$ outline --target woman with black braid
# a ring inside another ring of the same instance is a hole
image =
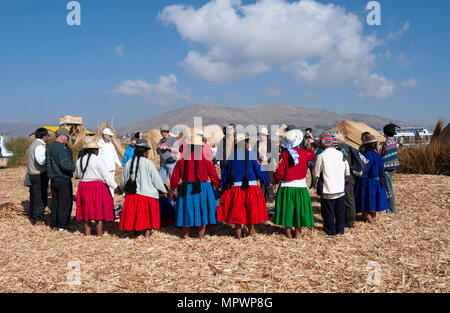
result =
[[[102,159],[98,157],[99,147],[95,140],[87,143],[84,149],[83,157],[77,160],[75,175],[80,181],[77,193],[77,206],[76,219],[84,221],[84,231],[87,236],[91,234],[91,228],[90,221],[95,221],[97,233],[98,237],[103,235],[103,221],[114,221],[114,205],[112,196],[108,188],[110,188],[118,190],[117,185],[111,176],[108,169]]]
[[[212,162],[204,157],[202,146],[203,145],[202,136],[197,133],[192,136],[190,144],[183,153],[183,155],[176,164],[171,179],[171,191],[177,190],[178,194],[176,205],[177,207],[175,219],[175,225],[182,228],[182,239],[189,238],[189,232],[192,227],[197,227],[199,239],[203,238],[205,233],[206,225],[212,225],[216,224],[216,201],[213,187],[218,189],[219,183],[219,178],[215,168]],[[207,181],[210,179],[211,183]]]
[[[126,195],[119,225],[119,228],[137,233],[139,231],[145,231],[145,238],[149,237],[152,229],[160,229],[160,223],[159,191],[167,195],[167,191],[153,162],[148,159],[150,148],[146,139],[139,139],[136,144],[135,154],[132,159],[127,162],[124,169],[120,184],[121,189],[125,191]]]
[[[217,211],[218,213],[218,221],[229,223],[236,224],[236,237],[240,240],[242,233],[242,225],[247,223],[251,237],[255,233],[254,226],[255,225],[268,220],[268,216],[265,197],[257,183],[258,180],[270,189],[272,185],[266,173],[260,170],[260,166],[257,160],[257,156],[253,152],[249,151],[248,137],[242,134],[238,134],[236,138],[236,143],[232,153],[234,153],[234,157],[229,157],[227,162],[222,172],[221,188],[225,189],[220,201]]]

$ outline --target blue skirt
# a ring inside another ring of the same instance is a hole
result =
[[[212,187],[209,182],[201,182],[201,192],[197,194],[192,194],[192,184],[187,184],[187,191],[185,196],[179,196],[177,200],[176,207],[175,225],[181,227],[188,227],[217,224],[216,218],[217,214],[216,207],[216,198]]]
[[[355,189],[355,202],[356,212],[360,213],[367,212],[375,212],[384,211],[389,209],[389,203],[387,197],[386,188],[385,184],[381,185],[379,179],[375,178],[363,177],[358,180]]]

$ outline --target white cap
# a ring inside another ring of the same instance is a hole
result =
[[[105,128],[102,133],[104,135],[114,136],[113,132],[108,128]]]
[[[199,136],[204,136],[204,134],[202,130],[201,129],[197,129],[195,134]]]

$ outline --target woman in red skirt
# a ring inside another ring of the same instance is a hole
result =
[[[160,223],[159,190],[167,196],[167,191],[153,162],[148,159],[150,148],[146,139],[139,139],[136,144],[136,148],[134,157],[126,163],[120,183],[120,188],[125,191],[126,195],[119,226],[120,229],[137,232],[140,231],[145,231],[145,237],[148,238],[151,233],[151,229],[160,229]]]
[[[236,138],[236,143],[233,150],[234,156],[229,156],[228,160],[222,171],[221,188],[225,190],[221,198],[220,203],[217,209],[217,220],[223,222],[236,224],[236,237],[240,240],[242,233],[242,225],[247,224],[249,229],[249,233],[252,237],[255,232],[254,225],[268,220],[265,197],[257,183],[257,179],[269,188],[273,187],[266,173],[260,170],[260,166],[257,161],[257,156],[249,150],[248,138],[242,134],[238,134]]]
[[[103,235],[103,228],[102,221],[114,221],[114,203],[109,188],[118,190],[116,185],[102,159],[98,157],[99,147],[95,140],[87,143],[84,149],[86,153],[76,162],[76,169],[75,176],[80,179],[77,194],[77,204],[76,219],[84,221],[84,231],[87,236],[91,234],[91,228],[90,221],[95,221],[97,233],[98,237]]]

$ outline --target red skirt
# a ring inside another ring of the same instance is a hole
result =
[[[119,227],[119,229],[141,231],[139,230],[160,229],[160,214],[159,199],[144,196],[137,194],[130,194],[126,196],[122,211]]]
[[[219,206],[217,208],[217,220],[222,222],[238,224],[249,224],[254,225],[268,220],[268,216],[265,198],[259,186],[250,186],[247,190],[237,186],[229,188],[225,191],[221,198]]]
[[[114,221],[114,201],[108,188],[102,181],[93,181],[89,182],[81,182],[78,187],[76,203],[77,203],[76,218],[78,220],[91,221],[89,220],[102,221],[100,220],[109,221]]]

